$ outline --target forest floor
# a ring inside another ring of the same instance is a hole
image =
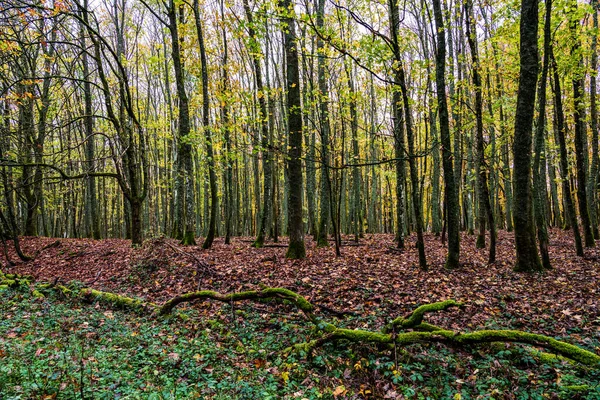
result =
[[[316,248],[313,241],[307,238],[307,258],[301,261],[285,260],[285,238],[279,245],[256,249],[251,247],[251,238],[233,238],[229,246],[218,238],[211,250],[202,250],[200,246],[182,247],[175,240],[160,238],[148,240],[141,248],[132,249],[129,241],[113,239],[95,241],[87,239],[22,238],[21,246],[26,254],[36,255],[35,260],[4,269],[5,273],[29,274],[42,281],[80,281],[84,286],[140,298],[159,303],[179,294],[200,289],[212,289],[223,293],[257,288],[261,285],[288,288],[304,296],[315,305],[327,306],[319,311],[328,316],[327,308],[354,314],[344,320],[344,326],[377,329],[397,316],[406,314],[421,304],[450,299],[465,302],[466,308],[437,313],[428,318],[429,322],[459,331],[482,329],[519,329],[563,339],[600,354],[600,248],[586,249],[585,257],[576,257],[571,231],[551,230],[550,235],[550,256],[554,269],[541,274],[517,274],[512,271],[514,260],[513,234],[499,231],[496,264],[487,265],[487,249],[475,249],[475,236],[464,235],[461,239],[461,268],[450,272],[444,269],[445,246],[433,234],[425,237],[429,271],[420,271],[413,238],[408,239],[405,251],[396,250],[392,235],[365,235],[356,245],[350,237],[344,237],[341,257],[335,257],[333,248]],[[371,387],[368,393],[380,397],[393,392],[390,379],[376,380],[373,375],[364,374],[353,383],[358,398],[367,397],[364,387]],[[224,305],[207,302],[184,307],[207,320],[223,312]],[[585,384],[596,384],[583,398],[600,398],[599,380],[596,376]],[[277,309],[248,305],[258,316],[277,315]],[[450,386],[459,389],[478,367],[474,366]],[[560,396],[558,390],[548,398],[576,398],[571,392]],[[330,394],[350,393],[333,384]],[[416,385],[424,378],[412,378]],[[495,398],[488,393],[484,398]],[[502,395],[496,398],[514,398]],[[350,380],[340,377],[339,382]],[[462,394],[469,398],[468,391]]]

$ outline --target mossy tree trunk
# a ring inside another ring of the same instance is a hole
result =
[[[170,0],[168,8],[169,29],[171,37],[172,56],[176,82],[178,105],[178,121],[176,178],[176,226],[180,227],[179,233],[183,245],[195,245],[195,224],[193,178],[192,149],[189,139],[190,127],[189,102],[185,87],[184,68],[181,52],[181,45],[184,39],[179,35],[178,14],[183,18],[183,5],[177,6],[174,0]]]
[[[549,240],[547,228],[547,219],[546,206],[547,200],[545,187],[546,187],[545,173],[541,172],[541,168],[545,168],[545,159],[543,164],[541,164],[541,159],[544,152],[544,147],[546,123],[545,113],[546,103],[546,84],[549,66],[549,53],[551,30],[550,24],[551,20],[552,0],[546,0],[546,7],[544,27],[544,49],[542,69],[538,90],[538,116],[535,137],[535,149],[533,165],[533,184],[535,200],[534,209],[540,253],[543,267],[547,269],[551,268],[548,248],[549,246]]]
[[[436,67],[436,89],[438,105],[438,115],[440,126],[440,135],[442,150],[442,164],[444,172],[444,178],[446,222],[448,233],[448,253],[446,259],[446,268],[453,269],[459,267],[460,251],[460,244],[459,231],[460,227],[459,218],[459,199],[456,179],[455,181],[449,122],[448,107],[446,97],[445,71],[446,57],[445,25],[440,4],[440,0],[433,0],[434,17],[435,21],[437,36]]]
[[[576,64],[572,72],[573,102],[574,100],[573,116],[575,131],[576,178],[577,184],[577,197],[581,222],[583,226],[584,238],[585,247],[594,247],[595,244],[588,206],[587,190],[586,188],[587,182],[586,177],[587,169],[586,165],[588,148],[587,147],[587,139],[585,127],[585,117],[584,84],[585,74],[582,51],[580,42],[578,26],[580,25],[579,20],[576,16],[577,12],[577,3],[576,1],[571,4],[571,12],[569,18],[569,25],[572,36],[571,56],[575,58]]]
[[[482,85],[480,73],[480,67],[475,24],[475,18],[472,8],[472,0],[466,0],[464,4],[465,8],[467,41],[471,50],[472,70],[472,74],[475,93],[476,137],[476,162],[475,160],[478,201],[479,199],[478,209],[479,231],[476,246],[479,248],[485,248],[485,233],[486,221],[490,231],[490,247],[488,260],[489,264],[495,262],[496,248],[496,230],[488,183],[488,175],[487,168],[485,164],[485,147],[483,135],[483,106]]]
[[[536,89],[538,77],[538,0],[521,0],[520,38],[520,67],[515,118],[513,151],[514,173],[514,225],[516,252],[516,261],[514,269],[519,272],[528,272],[539,271],[543,268],[537,251],[535,231],[532,215],[531,171],[532,134]]]
[[[194,16],[200,54],[201,68],[202,92],[202,122],[206,143],[206,153],[209,177],[210,205],[208,228],[206,236],[202,246],[204,250],[211,247],[216,235],[216,220],[218,212],[218,201],[216,169],[215,157],[213,147],[212,130],[210,124],[210,100],[208,88],[209,85],[208,68],[204,36],[198,0],[194,0],[193,5]]]
[[[578,256],[583,256],[583,246],[573,199],[571,188],[571,175],[568,164],[568,156],[566,144],[566,129],[560,85],[560,78],[558,74],[557,67],[552,48],[550,48],[549,53],[552,70],[553,83],[552,88],[554,95],[554,100],[556,127],[555,132],[559,146],[560,160],[560,172],[562,183],[563,200],[565,204],[565,209],[566,219],[573,230],[576,252]]]
[[[292,259],[301,259],[305,257],[306,253],[304,241],[303,210],[302,202],[303,187],[302,164],[301,158],[302,152],[302,135],[303,129],[302,124],[300,90],[299,67],[294,16],[294,11],[290,0],[281,0],[280,5],[282,9],[284,25],[283,29],[285,58],[288,123],[289,128],[288,139],[287,169],[288,175],[288,221],[289,243],[286,257]]]

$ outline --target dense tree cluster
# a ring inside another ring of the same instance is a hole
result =
[[[404,248],[410,233],[415,233],[421,268],[427,268],[424,233],[430,231],[448,242],[447,268],[456,268],[460,262],[459,231],[477,232],[477,247],[489,247],[489,262],[495,262],[496,229],[514,230],[518,271],[550,269],[547,227],[572,228],[579,256],[598,239],[599,152],[598,147],[597,76],[598,2],[522,0],[519,11],[506,1],[402,1],[366,2],[361,0],[253,1],[112,0],[104,3],[85,0],[10,0],[0,3],[0,35],[0,224],[3,240],[22,235],[74,237],[128,237],[137,245],[146,237],[164,234],[194,245],[197,237],[204,236],[203,248],[209,248],[216,236],[256,236],[254,246],[289,235],[288,258],[304,258],[304,234],[312,235],[320,246],[328,246],[331,236],[340,255],[341,234],[352,234],[357,241],[366,233],[394,233],[398,247]]]

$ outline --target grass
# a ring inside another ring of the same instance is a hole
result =
[[[534,399],[563,398],[600,399],[600,371],[587,370],[563,361],[551,360],[544,363],[522,347],[502,345],[489,348],[451,349],[441,346],[413,346],[408,349],[383,350],[368,346],[325,346],[309,360],[299,356],[281,354],[281,350],[310,336],[310,325],[285,306],[255,305],[237,305],[234,311],[226,304],[209,317],[189,308],[170,320],[144,317],[99,305],[83,304],[54,297],[35,299],[28,294],[10,289],[0,293],[0,399],[267,399],[402,398],[429,399]],[[372,316],[352,323],[370,325],[376,318]]]

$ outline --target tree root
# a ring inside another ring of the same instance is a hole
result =
[[[600,356],[582,348],[544,335],[515,330],[482,330],[470,332],[455,332],[422,321],[427,313],[441,311],[454,307],[463,307],[462,303],[451,300],[422,305],[405,317],[399,317],[393,320],[380,331],[341,328],[320,318],[314,313],[315,307],[302,296],[288,289],[267,287],[257,290],[224,294],[208,290],[188,293],[177,296],[160,305],[120,295],[88,288],[77,291],[55,283],[39,283],[33,287],[32,294],[36,297],[44,297],[44,291],[57,290],[66,297],[76,297],[88,301],[98,301],[122,308],[159,315],[169,315],[178,304],[198,300],[215,300],[226,303],[247,300],[259,301],[267,299],[275,299],[289,302],[303,313],[321,335],[319,338],[287,348],[283,352],[300,351],[308,354],[327,343],[342,340],[357,343],[369,343],[404,347],[419,343],[440,343],[456,346],[464,346],[498,342],[508,342],[526,344],[548,350],[558,355],[585,365],[600,368]],[[0,270],[0,292],[5,288],[30,287],[34,277],[11,274],[4,274]],[[548,357],[549,353],[540,353]]]

